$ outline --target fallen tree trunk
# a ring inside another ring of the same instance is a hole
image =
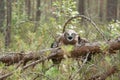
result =
[[[46,60],[50,59],[54,56],[58,54],[59,53],[53,53],[55,54],[51,54],[47,57],[44,57],[44,56],[37,60],[29,64],[24,66],[21,71],[21,72],[31,66],[33,66],[37,64],[45,61]],[[0,76],[0,80],[2,80],[14,74],[14,73],[17,69],[9,73],[3,74],[5,75]],[[52,48],[38,51],[39,52],[37,53],[42,55],[44,52],[54,50],[58,50],[59,48],[60,47],[56,48]],[[31,60],[28,56],[27,60]],[[17,67],[18,69],[18,66]]]
[[[12,65],[16,63],[20,63],[18,62],[22,61],[23,66],[26,65],[27,62],[32,61],[38,60],[42,57],[46,55],[43,54],[47,51],[51,51],[55,49],[58,49],[56,48],[48,48],[50,49],[46,49],[38,51],[34,52],[36,51],[32,52],[26,52],[28,53],[20,52],[15,53],[17,52],[9,53],[8,53],[5,55],[0,56],[0,62],[5,63],[6,66]]]
[[[4,55],[0,56],[0,62],[5,63],[6,66],[13,65],[11,64],[17,63],[22,60],[23,56],[24,56],[23,53],[19,52],[20,53],[10,53],[9,55],[9,53],[6,55]]]
[[[84,45],[80,45],[79,47],[79,45],[75,47],[74,48],[71,52],[71,57],[76,59],[83,58],[83,60],[85,56],[89,53],[88,59],[86,60],[90,61],[93,54],[94,55],[97,53],[102,53],[102,50],[100,48],[100,43],[99,45],[96,41],[96,43],[85,43]]]
[[[118,37],[117,38],[113,40],[109,40],[108,43],[109,47],[108,48],[108,52],[111,54],[116,53],[116,51],[120,50],[120,36]]]

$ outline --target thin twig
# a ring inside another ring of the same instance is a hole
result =
[[[35,73],[32,72],[32,74],[37,74],[37,76],[32,80],[36,80],[40,75],[47,78],[47,80],[54,80],[52,79],[48,76],[44,75],[46,74],[41,73],[37,73],[33,72]]]
[[[24,66],[22,70],[24,70],[31,66],[35,65],[48,59],[46,56],[44,59],[41,59],[33,62],[25,66]]]
[[[53,31],[52,33],[49,29],[48,31],[49,33],[55,41],[57,41],[55,36],[53,35]]]
[[[75,72],[74,71],[74,75],[73,73],[69,78],[71,80],[73,80],[75,78],[76,74],[80,72],[80,71],[83,67],[87,61],[87,59],[89,55],[89,52],[86,56],[85,61],[84,59],[83,63],[79,69]]]
[[[47,71],[51,68],[55,66],[55,64],[53,64],[48,68],[44,70]]]
[[[13,74],[16,70],[17,68],[18,70],[18,68],[21,63],[20,61],[19,63],[15,68],[16,69],[12,71],[12,72],[5,74],[1,76],[0,75],[0,80],[2,80],[12,75],[13,75]]]
[[[53,56],[54,56],[59,53],[55,53],[53,54],[52,54],[47,57],[43,57],[43,58],[33,62],[23,67],[23,70],[27,69],[29,67],[37,64],[49,59]],[[51,48],[51,50],[55,50],[59,49],[59,47],[57,48]]]
[[[0,76],[0,80],[2,80],[12,75],[13,75],[14,71],[9,73],[8,73],[4,75]]]

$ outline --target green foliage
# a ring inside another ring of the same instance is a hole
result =
[[[71,45],[64,46],[66,45],[62,46],[62,49],[67,52],[69,52],[74,49],[72,48],[75,46]]]
[[[47,5],[43,3],[42,2],[42,7],[39,8],[42,9],[43,14],[41,16],[41,20],[36,22],[37,21],[33,21],[29,20],[25,11],[25,6],[23,6],[24,2],[24,0],[16,0],[18,1],[14,3],[12,9],[12,19],[11,38],[11,44],[8,49],[5,49],[4,46],[4,34],[1,34],[0,32],[0,50],[1,52],[6,51],[35,51],[46,48],[50,48],[51,43],[54,41],[53,36],[56,36],[57,34],[61,34],[63,28],[62,27],[66,20],[72,16],[76,15],[78,14],[76,6],[77,2],[74,0],[55,0],[52,5],[53,9],[54,7],[55,9],[48,17],[48,14],[44,15],[45,12],[44,11],[46,8],[43,7]],[[36,65],[34,69],[28,68],[30,69],[25,70],[25,72],[21,73],[20,72],[21,69],[18,69],[18,71],[15,71],[14,75],[7,79],[9,80],[31,80],[37,75],[41,73],[45,74],[41,78],[41,74],[38,78],[38,80],[46,80],[48,79],[44,76],[47,76],[53,79],[64,80],[68,80],[69,76],[75,72],[81,66],[78,66],[77,61],[72,59],[66,59],[64,60],[63,60],[60,66],[60,71],[57,67],[57,66],[51,68],[46,72],[42,71],[43,68],[41,64]],[[95,75],[95,74],[104,72],[105,70],[109,68],[109,65],[120,65],[119,63],[120,59],[120,54],[112,56],[106,56],[104,57],[98,54],[94,57],[93,58],[92,56],[93,60],[84,65],[84,66],[79,73],[78,72],[77,78],[81,80],[86,80],[91,76]],[[102,40],[100,35],[92,25],[87,21],[86,20],[83,24],[81,21],[81,18],[71,21],[71,23],[67,25],[67,29],[73,29],[77,31],[80,36],[84,37],[91,41]],[[112,22],[107,25],[98,25],[100,30],[102,30],[103,34],[108,38],[110,38],[117,37],[120,33],[120,23],[118,20],[116,23]],[[71,51],[73,48],[73,46],[62,46],[62,49],[66,51],[67,52]],[[53,63],[50,61],[46,61],[45,64],[44,69],[48,68]],[[10,72],[14,70],[16,65],[14,66],[8,66],[6,70],[8,70]],[[4,68],[5,66],[4,64],[0,63],[0,69],[1,69],[5,70]],[[102,49],[104,49],[107,45],[102,44]],[[37,29],[35,33],[34,30],[34,29],[36,25],[37,22]],[[113,80],[120,80],[115,77],[113,75]],[[46,55],[50,54],[50,52],[47,52]],[[82,62],[79,63],[82,65]],[[49,11],[49,10],[47,12],[51,13]],[[110,78],[107,79],[110,80]],[[46,0],[42,0],[44,1]]]
[[[54,68],[53,66],[50,70],[49,69],[46,73],[47,76],[51,76],[52,78],[56,78],[61,75],[60,74],[60,73],[56,65]]]
[[[111,58],[108,56],[106,56],[105,59],[110,65],[111,63]]]
[[[111,28],[111,37],[117,37],[120,33],[120,23],[119,25],[120,22],[119,21],[115,23],[110,23],[109,25]]]
[[[54,2],[53,5],[54,6],[58,9],[56,9],[57,11],[53,13],[55,14],[59,17],[66,17],[73,16],[77,14],[78,14],[78,13],[76,9],[76,1],[72,0],[67,1],[69,0],[61,0],[60,2],[58,1]]]

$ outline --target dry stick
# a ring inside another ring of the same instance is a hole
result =
[[[22,60],[17,64],[16,69],[23,63],[23,60]]]
[[[107,40],[103,33],[98,27],[93,20],[92,21],[89,17],[82,15],[78,15],[73,17],[72,17],[68,19],[65,23],[63,27],[63,33],[64,33],[67,25],[71,20],[81,17],[85,19],[90,22],[91,22],[91,23],[94,27],[101,35],[106,42]]]
[[[73,74],[69,77],[69,80],[73,80],[75,78],[76,74],[80,72],[80,71],[87,61],[87,59],[89,55],[89,52],[86,56],[85,61],[84,59],[83,63],[79,69]]]
[[[113,66],[113,67],[108,70],[108,71],[96,76],[94,76],[87,80],[106,80],[106,78],[112,75],[118,71],[119,71],[116,66]]]
[[[44,70],[47,71],[51,68],[55,66],[55,64],[52,64],[51,66]]]
[[[50,58],[51,57],[56,55],[58,53],[55,53],[48,56],[49,57],[44,57],[44,58],[31,63],[25,66],[24,66],[22,70],[24,70],[31,66],[35,65],[44,61]],[[59,49],[59,47],[57,48],[53,48],[57,50],[58,49]],[[51,49],[53,50],[52,47]]]
[[[41,73],[37,73],[39,74],[32,80],[36,80],[40,75],[47,78],[47,80],[54,80],[49,77]],[[37,74],[36,72],[35,74]]]
[[[55,36],[54,36],[50,30],[48,30],[48,31],[52,38],[54,38],[55,41],[57,41]]]
[[[24,68],[20,71],[22,71],[28,68],[29,67],[44,61],[48,59],[52,56],[56,55],[58,53],[54,53],[56,54],[53,54],[49,56],[44,58],[31,63],[23,67]],[[16,70],[15,70],[11,72],[4,75],[0,76],[0,80],[1,80],[10,76],[13,75]],[[50,51],[56,49],[60,48],[59,47],[57,48],[53,48],[55,49],[51,48],[42,50],[39,51],[40,54],[46,52],[46,51]],[[17,65],[16,69],[19,67]]]
[[[45,59],[41,59],[31,63],[23,67],[22,71],[26,69],[31,66],[35,65],[48,59],[48,57],[43,58]]]
[[[90,68],[90,67],[95,66],[96,68],[100,67],[90,62],[90,64],[87,68],[83,74],[83,75],[87,75],[86,74]],[[84,76],[83,76],[78,80],[82,80]],[[100,56],[102,56],[101,60],[102,60],[104,56],[102,55]],[[100,61],[100,60],[99,59],[99,61]]]
[[[24,61],[22,62],[25,65],[28,62],[32,60],[35,60],[41,57],[41,56],[44,56],[44,55],[42,55],[45,51],[50,51],[53,50],[53,48],[45,49],[44,50],[40,50],[40,51],[29,52],[27,54],[19,52],[17,54],[16,52],[13,52],[12,54],[10,53],[6,55],[2,55],[2,56],[0,55],[0,62],[5,63],[8,66],[15,64],[15,63],[19,63],[19,62]],[[15,53],[13,54],[13,53]],[[36,54],[35,54],[36,53]]]
[[[4,75],[0,76],[0,80],[1,80],[10,76],[13,75],[14,71],[15,73],[15,70],[11,72]],[[20,65],[22,62],[21,60],[16,67],[15,69],[17,69]]]
[[[9,76],[11,76],[14,72],[15,71],[8,73],[4,75],[0,76],[0,80],[2,80],[8,77]]]
[[[96,64],[93,64],[89,65],[85,71],[85,72],[82,73],[82,75],[86,75],[86,74],[88,70],[88,68],[89,70],[91,66],[92,67]],[[81,76],[83,77],[79,78],[79,80],[82,80],[84,76]]]

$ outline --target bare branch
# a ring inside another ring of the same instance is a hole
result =
[[[0,80],[2,80],[12,75],[13,75],[14,72],[9,72],[11,73],[8,73],[4,75],[0,76]]]
[[[78,15],[73,17],[72,17],[67,20],[63,26],[63,34],[65,32],[67,24],[72,20],[77,18],[81,17],[85,19],[91,23],[94,27],[101,35],[106,42],[107,40],[103,33],[98,27],[93,20],[92,21],[89,17],[82,15]]]
[[[37,64],[49,59],[53,56],[54,56],[59,53],[55,53],[53,54],[52,54],[47,57],[43,57],[43,58],[33,62],[23,67],[23,70],[27,69],[29,67]],[[52,49],[51,47],[51,50],[55,50],[59,49],[59,47],[58,48],[54,48]]]
[[[40,75],[47,78],[47,80],[54,80],[52,79],[48,76],[44,75],[46,74],[40,73],[33,73],[31,74],[36,74],[37,76],[32,80],[36,80]]]
[[[23,67],[24,68],[20,71],[22,71],[26,69],[31,66],[35,65],[44,61],[48,59],[57,54],[57,53],[53,54],[52,54],[47,57],[45,57],[36,61],[33,62]],[[17,69],[19,66],[19,64],[23,61],[19,62],[19,63],[16,67],[14,71],[11,72],[4,75],[0,76],[0,80],[1,80],[10,76],[14,74],[14,73]],[[58,49],[59,47],[58,48],[54,48],[46,49],[38,51],[40,53],[38,54],[43,54],[44,52]]]
[[[95,76],[94,76],[87,80],[106,80],[106,78],[112,75],[118,71],[117,67],[115,66],[113,66],[113,67],[107,70],[107,72],[105,72],[99,75]]]
[[[75,78],[76,74],[78,74],[83,67],[87,61],[89,54],[89,52],[86,56],[85,61],[84,59],[83,63],[79,69],[75,72],[74,71],[74,75],[73,73],[69,78],[71,80],[73,80]]]

